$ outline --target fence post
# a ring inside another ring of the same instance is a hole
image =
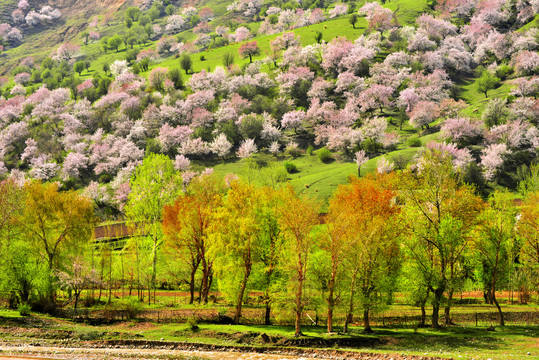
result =
[[[475,316],[475,325],[477,328],[478,324],[478,315],[476,311]]]

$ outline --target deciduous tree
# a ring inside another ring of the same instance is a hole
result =
[[[439,328],[439,310],[442,303],[444,293],[448,288],[451,270],[469,244],[469,234],[482,207],[482,201],[475,195],[472,187],[460,183],[449,156],[434,150],[429,150],[423,157],[415,171],[408,169],[399,176],[398,186],[400,195],[405,203],[404,211],[408,220],[408,227],[410,235],[407,239],[406,244],[420,275],[424,279],[429,291],[434,295],[432,319],[432,327]],[[447,232],[453,222],[459,222],[458,235],[447,237]]]
[[[125,209],[126,214],[130,223],[135,226],[141,237],[149,239],[151,243],[150,248],[150,256],[151,264],[150,269],[151,277],[148,291],[151,294],[151,290],[155,290],[159,252],[162,242],[162,229],[161,224],[163,207],[174,200],[181,190],[181,177],[175,172],[173,162],[167,156],[153,154],[148,157],[135,169],[130,183],[131,189]],[[151,295],[149,295],[149,303],[151,300]]]
[[[32,247],[36,251],[46,264],[48,272],[47,297],[51,305],[54,299],[54,271],[59,270],[63,258],[70,253],[75,255],[80,248],[89,242],[93,233],[93,226],[95,221],[93,205],[90,199],[74,191],[60,192],[56,183],[44,184],[38,181],[31,181],[24,186],[25,196],[24,210],[18,221]]]
[[[300,198],[290,186],[282,191],[282,202],[279,207],[278,212],[279,225],[282,229],[284,238],[283,253],[283,259],[282,264],[289,274],[290,278],[290,284],[294,289],[295,337],[301,336],[301,323],[306,300],[304,290],[308,272],[311,266],[309,262],[311,251],[316,242],[310,235],[313,228],[318,222],[318,215],[317,206],[311,202]]]

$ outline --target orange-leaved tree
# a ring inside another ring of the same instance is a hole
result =
[[[331,275],[328,281],[328,332],[332,331],[333,308],[335,304],[334,292],[336,279],[340,272],[346,272],[350,277],[350,284],[348,302],[348,312],[345,322],[345,329],[351,319],[355,301],[363,311],[364,328],[367,333],[371,331],[369,319],[370,311],[385,303],[385,295],[394,291],[394,284],[400,265],[398,239],[402,230],[399,219],[400,210],[395,201],[396,193],[392,186],[393,174],[372,175],[362,178],[354,178],[349,184],[340,186],[330,203],[327,225],[327,239],[321,245],[331,256]]]
[[[207,253],[207,238],[210,226],[212,222],[214,209],[222,204],[223,188],[222,183],[213,175],[194,178],[186,190],[186,193],[181,195],[171,204],[165,206],[163,210],[163,229],[165,236],[165,250],[169,253],[173,254],[186,263],[189,268],[190,276],[189,284],[190,288],[190,303],[194,302],[195,282],[195,274],[202,264],[202,279],[200,300],[207,303],[211,285],[213,261]]]

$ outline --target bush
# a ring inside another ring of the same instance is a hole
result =
[[[318,149],[317,155],[320,160],[325,163],[328,163],[335,159],[334,158],[333,155],[330,150],[325,147],[319,150]]]
[[[496,74],[496,77],[500,78],[503,80],[505,80],[508,76],[513,74],[514,70],[514,68],[508,65],[503,64],[497,67],[495,74]]]
[[[28,304],[24,303],[20,303],[18,307],[19,314],[22,316],[29,316],[31,313],[31,308]]]
[[[312,156],[314,148],[311,146],[309,146],[306,151],[306,154],[310,156]]]
[[[287,173],[286,169],[280,168],[279,168],[275,171],[274,176],[274,178],[277,183],[284,183],[288,180]]]
[[[287,161],[285,163],[284,161],[284,166],[287,172],[291,174],[294,173],[298,172],[297,166],[294,163]]]
[[[408,139],[408,145],[411,147],[421,147],[422,145],[422,141],[418,138],[412,138]]]
[[[189,318],[186,323],[191,331],[195,331],[199,330],[198,324],[196,319],[193,317],[191,318]]]
[[[142,305],[137,298],[128,298],[126,299],[122,299],[116,302],[109,304],[105,308],[105,317],[111,320],[121,317],[130,320],[136,319],[142,310]]]

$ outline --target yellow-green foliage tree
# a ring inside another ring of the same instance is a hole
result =
[[[214,221],[209,239],[209,250],[215,260],[215,269],[223,286],[221,288],[224,293],[232,297],[235,302],[234,324],[238,324],[240,320],[243,300],[249,279],[255,263],[260,260],[261,244],[259,235],[260,227],[257,221],[256,213],[259,206],[260,189],[251,184],[239,181],[233,181],[221,206],[215,210]]]
[[[539,286],[539,192],[534,192],[528,194],[520,210],[520,217],[517,223],[517,231],[522,244],[521,246],[522,260],[534,281],[536,286]]]
[[[483,201],[475,195],[474,189],[470,186],[459,182],[458,175],[455,171],[450,157],[437,151],[428,150],[424,155],[418,166],[413,169],[408,169],[399,174],[397,185],[401,199],[405,203],[404,210],[407,221],[408,236],[405,237],[412,265],[433,295],[432,327],[439,328],[439,310],[443,300],[444,294],[451,287],[451,272],[457,265],[470,243],[470,233],[477,223],[476,219],[482,209]],[[460,232],[451,236],[446,236],[446,231],[456,231]],[[450,229],[456,222],[458,227]]]
[[[306,284],[307,274],[311,266],[309,261],[312,250],[318,241],[311,236],[311,232],[315,225],[319,224],[318,213],[318,205],[305,199],[301,199],[290,186],[282,190],[282,201],[279,206],[278,211],[278,219],[280,228],[283,232],[284,242],[282,249],[281,265],[283,269],[289,276],[289,280],[288,284],[295,296],[294,304],[295,322],[295,337],[301,336],[301,322],[305,305],[307,300],[304,294],[304,288]]]
[[[25,198],[23,211],[17,222],[30,245],[44,261],[48,272],[47,297],[51,305],[54,299],[54,283],[53,278],[56,271],[61,270],[62,262],[69,255],[80,253],[85,245],[90,241],[93,235],[93,228],[95,221],[93,204],[90,199],[81,195],[74,191],[59,191],[57,183],[43,184],[38,181],[31,181],[24,186]]]

